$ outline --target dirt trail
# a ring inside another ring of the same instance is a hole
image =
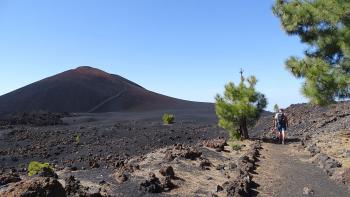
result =
[[[306,160],[309,158],[306,153],[297,151],[296,145],[292,144],[284,145],[267,143],[263,143],[262,146],[260,161],[258,162],[258,166],[256,170],[256,174],[253,176],[253,180],[258,186],[257,188],[258,196],[277,196],[281,197],[288,196],[288,197],[295,196],[303,196],[303,190],[305,186],[312,189],[314,193],[313,196],[323,197],[338,196],[336,197],[350,196],[350,193],[345,186],[339,185],[329,179],[327,174],[321,169]]]
[[[109,102],[123,95],[123,92],[124,94],[127,90],[127,89],[125,86],[122,90],[115,95],[112,96],[106,99],[91,109],[86,113],[93,113],[95,112],[104,105]]]

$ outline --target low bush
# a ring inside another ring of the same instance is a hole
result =
[[[32,176],[38,174],[43,171],[44,168],[46,168],[52,171],[52,172],[54,171],[52,167],[51,167],[49,163],[42,163],[34,161],[33,161],[29,163],[28,172],[28,176]]]
[[[241,138],[241,136],[238,131],[232,130],[230,130],[229,133],[230,139],[233,140],[240,140]]]
[[[175,116],[172,114],[165,113],[162,118],[164,124],[173,124],[175,119]]]
[[[236,151],[238,151],[242,149],[242,146],[238,144],[233,143],[232,145],[231,143],[231,148]]]
[[[78,146],[80,143],[80,138],[81,134],[76,134],[75,137],[75,141]]]

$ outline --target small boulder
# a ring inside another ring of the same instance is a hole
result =
[[[308,146],[307,149],[311,154],[312,155],[314,156],[315,155],[321,152],[319,148],[318,148],[316,144],[312,144]]]
[[[79,180],[76,180],[74,176],[71,176],[65,179],[65,191],[67,196],[77,196],[96,197],[102,197],[102,195],[98,189],[90,187],[86,187],[82,186]]]
[[[114,167],[119,168],[123,166],[124,166],[124,162],[126,161],[123,160],[118,160],[114,163]]]
[[[73,167],[70,167],[70,170],[73,172],[78,170],[79,169],[75,166],[71,166]]]
[[[142,190],[149,193],[161,193],[163,190],[162,184],[161,183],[159,179],[159,178],[156,177],[154,173],[150,172],[149,175],[148,179],[142,182],[141,182],[140,186],[140,190]]]
[[[133,163],[129,163],[129,162],[123,165],[125,166],[121,167],[126,171],[130,173],[132,173],[136,171],[136,170],[140,170],[140,168],[139,164]]]
[[[100,166],[97,161],[94,160],[90,160],[89,162],[89,166],[92,168],[99,168]]]
[[[224,183],[223,188],[226,190],[227,194],[228,197],[246,196],[247,195],[249,191],[248,190],[250,182],[250,180],[249,175],[248,177],[244,177],[236,179],[232,181]]]
[[[194,160],[195,160],[201,156],[203,154],[196,149],[192,147],[189,148],[187,148],[182,152],[181,156],[187,159]]]
[[[203,145],[209,148],[213,148],[214,149],[218,152],[224,151],[224,147],[227,146],[227,143],[225,139],[210,139],[212,140],[207,140],[203,141]]]
[[[220,165],[216,166],[216,170],[224,171],[226,166],[225,164],[218,164]]]
[[[67,194],[68,195],[72,195],[76,193],[78,193],[81,188],[80,181],[75,179],[75,177],[73,176],[71,176],[65,179],[65,190]]]
[[[303,190],[303,195],[305,195],[309,196],[314,194],[314,192],[311,188],[307,187],[304,187]]]
[[[163,192],[168,192],[175,188],[176,187],[172,182],[170,177],[168,176],[164,178],[161,183]]]
[[[56,178],[57,180],[58,176],[52,169],[53,168],[47,167],[43,167],[41,171],[38,175],[38,176],[43,177],[49,177]]]
[[[162,166],[159,171],[160,174],[166,177],[174,178],[175,177],[175,173],[173,167],[171,166]]]
[[[319,166],[325,170],[329,175],[332,175],[334,171],[335,168],[338,168],[342,166],[340,162],[322,153],[320,153],[315,156],[315,161],[318,162]]]
[[[56,179],[47,177],[34,177],[34,178],[18,182],[10,186],[7,190],[0,192],[0,196],[42,196],[61,197],[65,197],[66,195],[65,191],[63,187]]]
[[[5,185],[11,183],[13,183],[21,181],[21,179],[18,174],[14,173],[10,173],[8,174],[4,174],[0,175],[0,186]]]
[[[346,169],[342,174],[342,182],[347,185],[350,186],[350,168]]]
[[[350,150],[346,150],[346,152],[345,150],[343,154],[344,158],[346,158],[350,159]]]
[[[239,158],[238,161],[240,163],[246,163],[251,162],[248,156],[243,156]]]
[[[128,174],[123,170],[118,170],[114,175],[115,178],[118,183],[123,183],[127,181],[128,179]]]
[[[212,163],[207,159],[205,159],[201,161],[200,164],[200,168],[203,170],[209,170],[209,167],[213,166],[212,165]]]
[[[235,170],[237,168],[237,164],[236,164],[232,162],[231,161],[228,165],[229,170]]]
[[[165,154],[164,159],[164,161],[169,162],[173,161],[175,157],[173,155],[171,151],[167,151]]]
[[[222,186],[218,185],[217,184],[215,192],[220,192],[224,190],[224,188]]]

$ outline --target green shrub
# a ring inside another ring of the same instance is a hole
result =
[[[231,140],[240,140],[241,138],[241,136],[238,132],[238,131],[233,130],[229,130],[229,135]]]
[[[80,143],[80,138],[81,134],[76,134],[75,137],[75,141],[78,146]]]
[[[52,167],[48,164],[50,163],[42,163],[34,161],[33,161],[29,163],[28,172],[28,176],[32,176],[37,174],[41,172],[43,169],[44,168],[50,169],[50,170],[54,171]]]
[[[172,114],[165,113],[162,118],[164,124],[170,124],[174,123],[175,118],[176,117]]]
[[[238,151],[242,149],[242,146],[238,144],[234,144],[236,143],[232,144],[231,143],[231,148],[236,151]]]

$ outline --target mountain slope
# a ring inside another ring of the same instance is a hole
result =
[[[2,113],[31,111],[36,110],[42,110],[56,112],[102,112],[138,110],[175,109],[181,108],[212,107],[212,104],[206,103],[201,103],[186,101],[165,96],[149,91],[137,84],[117,75],[107,73],[95,68],[85,66],[73,69],[39,81],[4,95],[0,97],[0,112]]]

